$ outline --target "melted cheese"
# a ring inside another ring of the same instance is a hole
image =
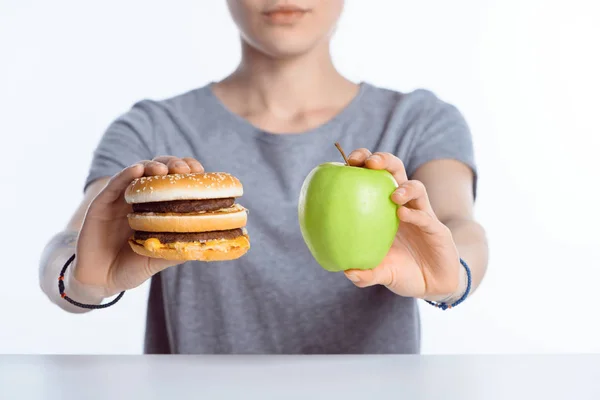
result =
[[[246,236],[241,236],[237,238],[228,240],[226,239],[220,239],[210,240],[203,242],[185,242],[161,243],[157,238],[151,238],[144,240],[135,240],[135,242],[152,252],[162,249],[173,249],[184,252],[193,249],[197,249],[208,248],[219,251],[227,251],[232,248],[247,246],[248,240]]]
[[[154,251],[159,249],[164,246],[163,245],[158,239],[154,238],[151,238],[146,240],[141,243],[143,241],[137,241],[137,242],[143,245],[146,249],[150,251]]]

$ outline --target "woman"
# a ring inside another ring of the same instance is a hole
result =
[[[487,265],[487,248],[483,229],[474,221],[472,212],[476,177],[471,135],[459,111],[424,89],[405,94],[347,80],[336,71],[330,56],[330,39],[343,8],[344,0],[228,0],[229,9],[242,37],[242,57],[238,68],[225,79],[163,101],[140,101],[108,127],[94,154],[83,201],[64,232],[57,235],[47,246],[39,268],[42,288],[53,301],[70,312],[87,311],[60,298],[55,282],[65,262],[76,252],[75,262],[66,270],[65,283],[69,298],[93,305],[151,279],[145,351],[151,353],[416,353],[420,350],[417,298],[449,306],[473,292],[482,279]],[[217,265],[189,262],[172,269],[175,263],[146,258],[132,252],[126,241],[131,232],[125,218],[130,209],[123,200],[124,189],[135,178],[147,175],[204,171],[229,171],[243,182],[245,191],[241,203],[251,211],[248,225],[253,247],[243,258]],[[325,161],[340,160],[333,143],[338,141],[352,151],[348,158],[353,166],[390,171],[400,186],[391,196],[399,206],[400,227],[394,244],[380,266],[369,271],[326,272],[317,265],[304,244],[297,222],[297,201],[302,181],[313,167]]]

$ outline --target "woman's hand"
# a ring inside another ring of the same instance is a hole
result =
[[[398,212],[400,223],[396,237],[390,250],[380,265],[371,270],[349,270],[344,273],[357,287],[365,287],[378,284],[383,285],[398,295],[438,301],[461,294],[463,269],[460,263],[459,255],[450,230],[438,219],[433,211],[424,184],[415,180],[408,180],[404,165],[400,159],[389,153],[371,153],[366,149],[360,149],[351,153],[348,159],[350,165],[375,169],[385,169],[393,175],[399,186],[391,196],[392,201],[399,205]]]
[[[77,242],[76,258],[73,267],[68,269],[67,287],[74,278],[73,284],[77,292],[84,294],[88,297],[101,299],[138,286],[163,269],[178,264],[178,262],[145,257],[134,253],[127,241],[133,232],[130,228],[127,218],[128,213],[132,212],[131,206],[125,202],[124,193],[131,181],[142,176],[164,175],[178,173],[203,172],[203,166],[195,159],[164,156],[151,160],[141,161],[123,170],[114,176],[91,203],[86,214]]]

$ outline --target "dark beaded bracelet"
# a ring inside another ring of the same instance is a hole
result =
[[[461,257],[460,261],[461,265],[465,268],[467,276],[467,286],[465,292],[458,300],[451,304],[448,304],[444,302],[436,302],[425,300],[428,303],[440,309],[445,310],[452,308],[458,305],[464,301],[468,296],[470,292],[471,288],[472,280],[471,273],[470,269],[464,260]]]
[[[125,291],[121,292],[115,299],[108,303],[104,304],[96,305],[86,304],[80,303],[72,299],[66,295],[65,290],[64,279],[64,275],[68,267],[74,260],[76,256],[74,255],[69,258],[63,267],[60,273],[58,280],[58,285],[60,296],[68,302],[78,307],[88,309],[101,309],[109,307],[113,305],[119,301],[124,295]]]

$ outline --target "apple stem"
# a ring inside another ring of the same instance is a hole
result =
[[[335,145],[338,150],[341,154],[345,162],[345,165],[348,166],[349,164],[348,160],[341,146],[337,141],[335,144]]]

